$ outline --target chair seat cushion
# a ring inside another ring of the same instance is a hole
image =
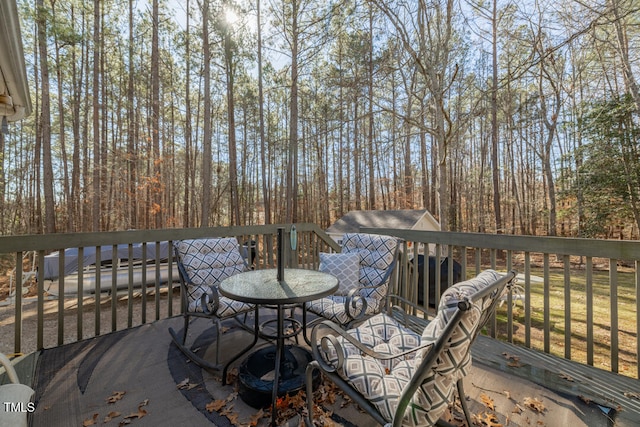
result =
[[[484,298],[472,304],[471,309],[463,315],[457,327],[429,371],[419,373],[426,375],[417,391],[412,397],[403,421],[404,426],[434,425],[448,406],[457,381],[467,374],[471,365],[470,346],[476,334],[484,308],[490,303],[491,298]],[[338,374],[375,406],[382,416],[388,421],[392,421],[403,391],[413,376],[418,374],[417,369],[432,347],[427,347],[415,352],[414,356],[387,360],[374,358],[362,353],[343,337],[337,337],[342,352],[345,360]],[[418,346],[437,341],[456,312],[459,303],[499,279],[500,275],[493,271],[486,271],[472,279],[455,285],[447,290],[442,296],[436,317],[427,324],[421,336],[416,334],[385,314],[379,314],[367,320],[361,326],[346,332],[363,344],[384,355],[393,355]],[[336,348],[331,348],[325,354],[326,359],[335,366],[337,361]]]
[[[347,333],[361,343],[379,354],[387,356],[393,356],[420,346],[421,342],[421,336],[399,324],[395,319],[384,314],[379,314],[370,318],[358,327],[347,331]],[[358,355],[362,352],[346,339],[338,335],[337,340],[340,345],[340,349],[345,357],[353,355]],[[404,359],[399,358],[384,360],[379,360],[380,365],[387,371],[394,369],[397,364]],[[325,356],[329,362],[336,366],[338,360],[335,348],[329,347]],[[412,360],[416,353],[411,353],[404,358]]]
[[[339,324],[345,325],[354,319],[346,312],[345,306],[346,296],[336,295],[332,295],[330,296],[307,303],[307,310]],[[365,311],[365,315],[372,315],[379,311],[381,301],[375,298],[364,298],[367,302],[367,306]],[[352,314],[359,314],[361,305],[361,301],[359,302],[356,309],[351,309]]]

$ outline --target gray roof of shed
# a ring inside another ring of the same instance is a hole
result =
[[[410,229],[429,211],[423,209],[421,210],[383,210],[351,211],[337,221],[327,229],[327,233],[332,234],[340,234],[358,232],[361,227],[370,228],[387,228]]]

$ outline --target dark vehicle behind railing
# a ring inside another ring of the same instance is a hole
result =
[[[487,331],[489,335],[566,358],[638,378],[638,366],[640,318],[637,313],[640,297],[640,279],[637,273],[640,260],[640,242],[584,239],[382,229],[365,229],[361,232],[393,235],[403,240],[401,258],[392,280],[393,292],[415,303],[435,306],[439,294],[459,278],[467,278],[487,268],[503,271],[517,269],[519,290],[513,297],[507,295]],[[237,237],[252,269],[275,268],[277,229],[284,226],[288,238],[291,225],[277,225],[129,231],[0,237],[1,274],[8,276],[18,291],[0,303],[0,333],[3,353],[27,352],[68,343],[162,319],[179,314],[179,290],[166,278],[174,276],[171,250],[165,259],[143,259],[136,263],[115,263],[106,268],[120,268],[130,279],[123,289],[112,273],[110,287],[99,284],[104,293],[85,293],[80,287],[75,295],[58,298],[46,293],[43,268],[45,256],[68,248],[124,247],[125,253],[140,245],[147,250],[178,240],[205,237]],[[288,244],[285,252],[288,266],[318,269],[319,252],[339,251],[339,246],[316,224],[296,224],[297,246],[294,252]],[[30,293],[24,296],[19,287],[23,281],[30,286]],[[154,275],[152,279],[137,280],[135,272]],[[420,257],[432,256],[433,263],[419,262]],[[431,275],[433,279],[433,293],[428,290]],[[86,266],[81,264],[78,273],[82,276]],[[60,267],[64,269],[64,256],[60,256]],[[63,275],[57,279],[65,286]]]

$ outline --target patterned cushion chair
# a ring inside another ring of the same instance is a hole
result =
[[[471,363],[470,347],[473,341],[493,312],[506,285],[514,279],[516,273],[501,274],[488,269],[472,279],[456,284],[443,293],[436,316],[428,323],[421,336],[386,313],[380,313],[368,319],[357,328],[345,331],[339,325],[326,321],[315,326],[311,337],[314,360],[307,368],[307,385],[308,425],[312,425],[313,409],[312,378],[315,369],[320,369],[381,424],[397,426],[426,426],[435,424],[451,402],[455,385],[458,391],[468,425],[472,425],[469,412],[465,402],[462,379],[468,373]]]
[[[0,426],[25,427],[29,426],[28,419],[28,408],[32,408],[36,406],[31,400],[35,392],[32,388],[27,385],[20,383],[17,373],[10,359],[4,354],[0,352],[0,366],[4,367],[6,373],[10,383],[0,385],[0,401],[4,403],[0,409]],[[19,410],[10,410],[11,406],[3,402],[8,402],[13,405],[20,405]]]
[[[176,241],[174,247],[180,277],[184,320],[184,329],[181,337],[174,330],[169,328],[174,341],[184,354],[202,367],[213,370],[220,370],[220,343],[222,331],[221,321],[243,315],[255,311],[255,321],[257,326],[258,314],[255,306],[241,302],[219,295],[218,288],[219,283],[226,278],[249,269],[239,250],[239,244],[235,238],[207,238],[203,239]],[[217,335],[215,365],[197,356],[186,344],[188,328],[192,318],[211,318],[216,325]],[[257,332],[253,337],[257,341]],[[226,377],[223,372],[223,381]]]
[[[397,239],[391,236],[357,233],[346,233],[343,237],[342,252],[338,254],[321,254],[320,270],[330,273],[338,277],[340,285],[338,293],[306,304],[306,310],[323,318],[339,324],[346,328],[350,327],[355,322],[382,311],[389,290],[389,280],[395,266],[399,245]]]

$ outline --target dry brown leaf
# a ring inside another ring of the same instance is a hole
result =
[[[126,393],[126,391],[114,391],[110,397],[106,398],[106,402],[109,404],[112,404],[122,399],[123,397]]]
[[[578,398],[588,405],[592,403],[591,399],[588,398],[582,395],[579,395]]]
[[[142,418],[148,414],[148,412],[140,407],[139,408],[137,413],[132,413],[124,417],[124,419],[138,419]]]
[[[487,413],[485,412],[482,420],[484,424],[485,424],[489,427],[503,427],[503,424],[500,423],[496,415],[491,413]]]
[[[542,401],[536,398],[530,398],[528,397],[524,399],[524,405],[529,408],[535,412],[539,413],[543,413],[546,409]]]
[[[96,425],[96,422],[99,415],[98,413],[94,413],[92,417],[93,418],[85,419],[83,422],[83,427],[86,427]]]
[[[482,403],[489,409],[493,411],[494,410],[495,410],[494,400],[487,395],[483,393],[481,393],[480,396]]]
[[[507,398],[508,400],[512,400],[510,392],[506,390],[504,390],[503,393]]]
[[[190,382],[189,378],[185,378],[185,379],[176,385],[178,389],[188,389]]]
[[[258,426],[257,425],[259,421],[259,420],[265,416],[263,409],[260,409],[260,410],[251,416],[249,425],[252,427]]]
[[[524,408],[518,404],[517,403],[512,411],[512,413],[518,414],[522,414],[520,413],[524,412]]]
[[[505,352],[501,354],[507,359],[507,366],[512,367],[520,367],[524,366],[520,363],[520,357],[518,356],[512,355],[508,353]]]
[[[219,400],[214,400],[207,404],[205,407],[208,412],[217,412],[221,409],[227,404],[227,400],[223,399],[217,399]]]
[[[232,411],[233,408],[233,404],[230,405],[226,406],[220,413],[220,415],[227,417],[231,423],[231,424],[236,425],[238,424],[239,413]]]
[[[235,367],[234,368],[227,372],[227,378],[226,383],[229,384],[235,384],[238,376],[238,369],[239,368]]]
[[[626,392],[622,393],[627,397],[633,399],[640,400],[640,393],[636,392]]]
[[[562,379],[566,380],[570,382],[574,382],[574,379],[570,376],[569,375],[564,373],[560,373],[559,376]]]
[[[119,417],[121,414],[121,413],[116,411],[112,411],[105,417],[103,422],[106,423],[107,423],[114,419],[115,418]]]

